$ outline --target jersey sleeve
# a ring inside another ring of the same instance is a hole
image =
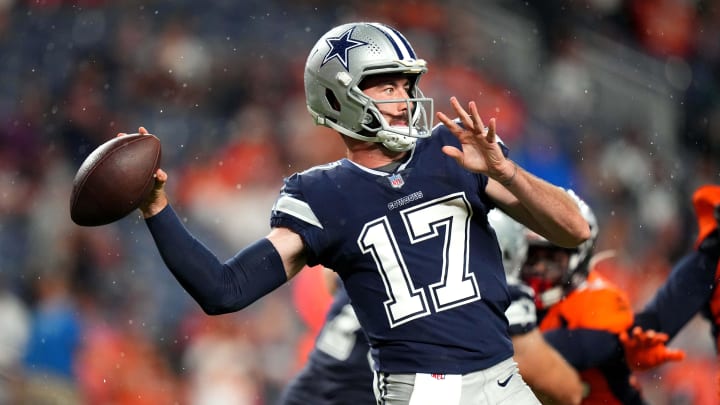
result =
[[[534,300],[534,295],[532,290],[518,282],[513,282],[509,281],[508,288],[510,295],[511,302],[505,313],[508,320],[508,329],[511,336],[516,336],[525,334],[537,328],[537,315]]]
[[[285,227],[299,234],[305,246],[309,266],[318,265],[317,259],[320,251],[324,245],[324,240],[322,231],[323,227],[319,219],[316,215],[302,190],[303,179],[301,174],[296,173],[285,179],[284,184],[276,201],[272,209],[270,223],[271,227]]]

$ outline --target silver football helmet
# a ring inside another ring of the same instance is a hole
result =
[[[504,268],[508,281],[514,281],[518,279],[523,264],[527,256],[528,242],[525,236],[525,226],[516,221],[499,209],[494,209],[489,212],[488,217],[489,223],[495,230],[501,251]]]
[[[595,245],[599,231],[597,219],[590,207],[571,190],[566,190],[579,206],[581,214],[590,226],[591,236],[577,247],[570,249],[558,247],[536,233],[527,229],[526,236],[529,246],[539,246],[568,251],[568,262],[566,268],[561,269],[562,275],[557,280],[550,282],[546,279],[526,273],[524,267],[521,273],[521,279],[536,291],[537,306],[541,309],[547,308],[557,302],[570,292],[584,283],[588,276],[590,260],[594,253]]]
[[[433,100],[424,96],[418,86],[419,77],[427,71],[426,61],[418,59],[410,44],[400,32],[384,24],[360,22],[341,25],[332,29],[322,36],[311,50],[305,66],[304,81],[307,107],[316,124],[329,127],[347,136],[365,141],[381,143],[391,151],[404,151],[413,148],[417,139],[430,136],[432,127]],[[411,78],[410,98],[404,99],[378,101],[368,98],[358,86],[365,77],[378,74],[404,74]],[[407,103],[409,126],[401,127],[389,125],[380,112],[377,103]]]

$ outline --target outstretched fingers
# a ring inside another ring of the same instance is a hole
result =
[[[465,110],[456,97],[452,96],[450,100],[452,106],[455,110],[464,128],[472,132],[477,135],[482,135],[484,131],[484,125],[479,113],[475,102],[471,100],[468,104],[469,113]]]
[[[482,120],[478,111],[476,101],[471,101],[467,104],[470,111],[469,117],[472,121],[470,126],[466,127],[472,130],[474,134],[479,135],[484,135],[485,130],[485,126]]]
[[[442,152],[456,160],[459,164],[463,165],[464,156],[463,152],[459,149],[453,146],[452,146],[447,145],[442,147]]]
[[[465,129],[472,130],[476,128],[473,117],[465,111],[465,110],[459,102],[457,98],[453,96],[450,99],[451,105],[455,111],[462,124]]]
[[[496,142],[496,122],[495,118],[491,118],[488,123],[486,138],[487,142],[492,143]]]
[[[168,177],[167,173],[163,170],[159,168],[153,176],[154,178],[155,176],[156,182],[155,189],[159,189],[163,187],[161,186],[167,181]]]
[[[457,137],[461,140],[465,135],[465,130],[456,120],[451,118],[442,112],[438,111],[436,114],[437,119],[441,122]]]
[[[496,123],[495,118],[491,118],[486,127],[480,115],[475,101],[468,101],[467,110],[462,106],[457,98],[453,96],[450,100],[452,106],[455,111],[462,126],[462,128],[454,121],[449,119],[446,115],[440,112],[438,114],[438,118],[456,134],[461,134],[466,130],[476,136],[484,137],[487,142],[493,143],[496,139]]]
[[[618,336],[623,346],[627,363],[634,370],[645,370],[656,367],[671,361],[680,361],[684,359],[686,353],[682,350],[669,348],[665,345],[669,338],[667,334],[650,330],[644,330],[636,325],[632,330],[630,334],[624,331]]]
[[[469,102],[469,108],[472,114],[468,114],[464,108],[462,107],[457,98],[453,96],[450,99],[451,105],[457,115],[457,119],[452,119],[444,113],[439,111],[436,113],[436,117],[453,133],[457,136],[461,138],[468,135],[468,132],[475,133],[475,128],[482,128],[482,122],[480,119],[474,102]]]
[[[138,130],[138,133],[142,135],[148,135],[149,133],[146,128],[141,126]],[[128,134],[124,132],[117,133],[117,137],[128,135]]]

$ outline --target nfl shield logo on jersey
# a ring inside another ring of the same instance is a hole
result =
[[[390,183],[393,188],[400,188],[404,185],[404,181],[401,175],[396,173],[389,176],[388,179]]]

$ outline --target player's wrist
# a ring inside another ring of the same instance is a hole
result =
[[[145,206],[139,207],[144,219],[152,217],[156,215],[165,209],[169,204],[167,199],[164,195],[151,203]]]
[[[503,186],[507,187],[511,186],[514,182],[517,175],[518,169],[517,164],[513,161],[508,159],[506,165],[507,166],[513,166],[509,169],[505,169],[502,173],[497,179]]]

